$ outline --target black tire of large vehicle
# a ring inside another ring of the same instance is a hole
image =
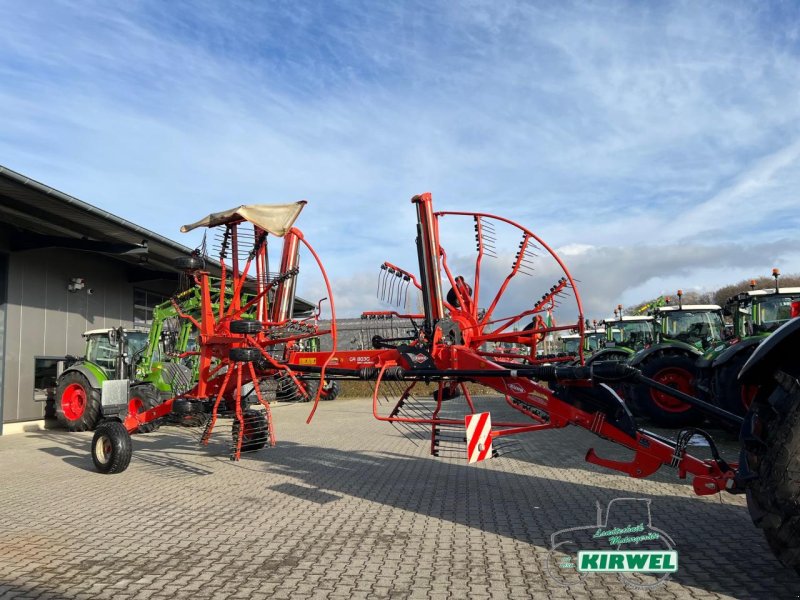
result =
[[[702,421],[703,416],[700,410],[692,406],[681,412],[671,412],[657,405],[651,395],[651,388],[643,384],[629,386],[626,391],[630,390],[631,395],[625,398],[631,398],[631,404],[657,426],[669,428],[677,428],[695,424]],[[695,361],[687,355],[676,353],[662,353],[648,359],[640,368],[643,375],[649,378],[654,379],[658,377],[659,373],[668,368],[678,368],[688,371],[696,376]],[[693,396],[697,395],[696,387],[687,392]]]
[[[241,451],[246,452],[255,451],[264,448],[269,440],[268,433],[268,426],[265,413],[261,411],[248,410],[243,412],[244,429],[244,433],[242,441]],[[232,429],[232,438],[234,447],[238,441],[239,431],[240,425],[238,419],[234,417]],[[253,435],[252,439],[248,435]]]
[[[143,406],[141,412],[149,410],[161,404],[161,399],[155,387],[149,384],[133,386],[130,393],[129,401],[134,397],[140,398]],[[156,419],[139,425],[138,429],[138,433],[151,433],[157,431],[161,423],[161,419]]]
[[[741,416],[745,415],[747,411],[742,401],[742,386],[738,379],[738,375],[744,365],[751,355],[754,347],[748,352],[741,352],[727,363],[718,369],[714,375],[716,379],[714,388],[715,392],[714,403],[725,410]]]
[[[770,548],[782,564],[800,573],[800,391],[796,388],[790,392],[777,385],[765,400],[766,394],[759,393],[751,408],[757,415],[764,444],[753,444],[743,450],[747,455],[749,467],[759,475],[749,486],[747,492],[748,509],[755,525],[762,529]]]
[[[320,395],[320,400],[327,401],[331,401],[335,400],[338,396],[340,392],[340,387],[337,381],[333,380],[326,382]]]
[[[75,371],[68,371],[58,381],[55,399],[55,408],[57,421],[69,431],[79,432],[92,430],[97,424],[100,418],[101,402],[99,389],[92,388],[85,376]],[[69,419],[64,415],[62,407],[62,396],[65,389],[72,384],[77,384],[83,387],[86,398],[86,405],[80,417],[76,419]]]
[[[263,329],[263,325],[260,321],[252,320],[236,320],[230,322],[230,332],[236,334],[253,334],[261,332]]]
[[[132,455],[132,448],[131,437],[123,424],[118,421],[104,421],[97,426],[92,441],[92,459],[97,470],[104,474],[113,474],[123,472],[129,465]]]
[[[258,349],[250,347],[245,347],[241,348],[230,348],[229,355],[230,360],[237,362],[253,362],[258,360],[262,355]]]

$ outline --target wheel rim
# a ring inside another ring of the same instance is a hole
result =
[[[61,406],[64,416],[69,420],[76,420],[82,417],[86,407],[87,399],[86,391],[82,385],[78,383],[72,383],[66,387],[61,397]]]
[[[653,378],[656,381],[673,388],[681,392],[691,395],[694,391],[693,376],[688,370],[678,367],[668,367],[659,371]],[[664,411],[672,413],[682,413],[692,409],[691,405],[677,399],[666,393],[651,388],[651,397],[656,406]]]
[[[113,448],[110,438],[106,435],[100,435],[95,442],[95,457],[99,463],[105,465],[110,461]]]

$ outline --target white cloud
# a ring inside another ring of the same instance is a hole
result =
[[[0,104],[5,119],[0,134],[0,163],[192,246],[200,237],[176,236],[180,224],[243,202],[282,202],[304,198],[310,201],[298,224],[320,253],[334,279],[339,306],[352,314],[369,307],[378,265],[387,258],[414,270],[414,211],[408,200],[414,193],[433,191],[437,209],[486,211],[514,218],[559,249],[580,280],[588,309],[604,312],[623,296],[631,303],[678,279],[700,284],[717,272],[736,280],[767,269],[780,258],[786,271],[800,270],[774,239],[796,238],[800,107],[797,97],[796,7],[779,19],[753,5],[605,3],[596,5],[474,1],[468,4],[292,3],[286,5],[197,2],[189,9],[177,3],[5,3],[0,9]],[[472,237],[455,235],[445,241],[450,254],[467,254]]]

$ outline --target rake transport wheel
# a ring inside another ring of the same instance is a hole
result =
[[[754,433],[761,439],[744,445],[742,452],[746,456],[748,464],[758,477],[750,485],[747,491],[747,504],[753,522],[763,530],[769,546],[782,564],[800,573],[800,389],[794,380],[777,385],[771,392],[764,390],[755,398],[748,418],[754,421]]]
[[[250,320],[235,320],[230,322],[230,332],[236,334],[253,334],[261,332],[263,330],[263,326],[260,321]]]
[[[268,426],[266,416],[262,411],[248,410],[243,413],[244,430],[242,435],[241,452],[247,452],[263,449],[269,441]],[[237,419],[234,418],[232,429],[232,439],[235,447],[238,442],[240,425]]]
[[[152,385],[146,384],[132,387],[129,397],[128,406],[128,415],[133,416],[151,409],[159,405],[161,400],[157,391]],[[146,423],[140,423],[138,430],[139,433],[150,433],[155,431],[159,428],[160,424],[159,420],[154,420]]]
[[[118,421],[104,421],[97,426],[92,441],[92,459],[96,468],[100,473],[107,474],[119,473],[127,469],[131,460],[132,450],[131,437],[123,424]]]
[[[702,414],[697,408],[679,400],[668,394],[641,384],[630,388],[630,395],[634,406],[658,426],[674,428],[697,423],[701,420]],[[650,359],[642,366],[641,371],[643,375],[692,396],[697,396],[696,379],[696,371],[693,360],[684,354],[664,353]]]
[[[72,370],[59,379],[55,400],[56,416],[60,424],[70,431],[77,432],[91,430],[97,424],[100,414],[100,392],[91,386],[85,376],[78,372]]]

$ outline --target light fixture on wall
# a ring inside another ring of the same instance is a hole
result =
[[[69,283],[67,286],[67,290],[74,293],[85,288],[85,280],[82,278],[73,277],[75,278],[71,278]]]

